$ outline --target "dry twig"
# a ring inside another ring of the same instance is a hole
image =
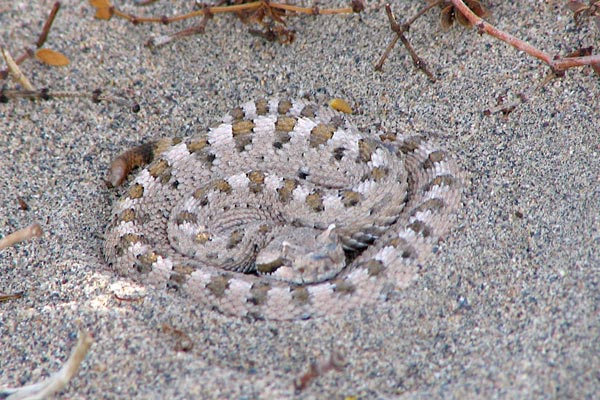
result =
[[[36,42],[36,49],[30,48],[26,48],[23,54],[15,59],[11,55],[7,49],[0,47],[0,51],[5,61],[7,67],[0,71],[0,80],[4,80],[10,75],[23,88],[13,89],[9,89],[4,86],[0,86],[0,103],[8,102],[10,99],[25,98],[36,100],[46,100],[62,98],[85,98],[90,99],[94,102],[106,101],[113,102],[128,107],[134,112],[138,112],[140,108],[138,104],[115,96],[107,95],[103,95],[100,89],[95,90],[90,93],[86,93],[78,91],[52,91],[47,88],[37,89],[28,79],[18,66],[28,59],[33,58],[45,64],[52,66],[64,66],[69,64],[68,58],[62,54],[51,49],[41,48],[45,43],[49,34],[50,29],[60,8],[60,2],[55,2],[52,9]]]
[[[442,6],[440,23],[444,29],[449,28],[455,20],[467,28],[476,27],[480,35],[486,33],[509,44],[546,63],[550,68],[550,73],[537,85],[524,92],[517,94],[517,100],[507,103],[500,100],[498,106],[484,111],[486,115],[498,112],[507,115],[520,104],[528,101],[532,94],[538,91],[555,78],[562,77],[567,69],[581,66],[590,65],[596,74],[600,75],[600,55],[592,55],[592,47],[581,48],[563,57],[552,56],[517,38],[505,32],[494,27],[483,19],[488,13],[479,0],[429,0],[429,5],[420,11],[407,22],[401,25],[397,22],[389,4],[385,7],[391,29],[396,35],[374,68],[380,72],[385,61],[398,40],[404,44],[412,58],[415,65],[425,73],[433,81],[435,80],[432,73],[428,71],[424,62],[415,52],[404,35],[415,20],[436,5]],[[571,2],[568,6],[574,13],[575,21],[582,15],[593,16],[600,22],[600,1],[592,2],[587,6],[579,2]]]
[[[0,302],[8,301],[13,300],[19,299],[23,297],[23,292],[16,292],[18,293],[6,294],[0,294]]]
[[[95,103],[98,103],[103,101],[115,103],[121,106],[129,108],[132,112],[136,113],[140,111],[140,106],[137,102],[128,100],[121,97],[115,96],[108,94],[103,94],[101,90],[97,89],[91,92],[75,91],[53,91],[47,88],[43,88],[38,90],[33,90],[11,89],[0,88],[0,103],[4,103],[11,99],[24,98],[35,100],[45,100],[60,99],[77,98],[88,99]]]
[[[453,4],[470,22],[474,26],[475,26],[480,34],[486,33],[496,38],[509,44],[519,50],[523,51],[547,64],[555,75],[559,77],[564,75],[564,71],[571,68],[589,65],[600,64],[600,55],[594,55],[574,57],[554,57],[519,39],[514,36],[499,29],[490,24],[477,15],[466,6],[462,0],[451,0]]]
[[[149,17],[139,16],[121,11],[108,0],[90,0],[90,4],[96,8],[95,18],[99,19],[108,20],[114,17],[126,19],[134,24],[147,23],[156,23],[167,24],[203,16],[204,20],[199,25],[171,35],[150,39],[149,46],[154,47],[160,46],[170,42],[177,38],[183,37],[198,33],[203,33],[207,19],[216,14],[225,13],[234,13],[245,23],[251,22],[261,25],[262,31],[251,29],[251,33],[257,34],[269,40],[277,40],[283,43],[290,43],[294,37],[294,32],[286,27],[285,18],[292,14],[321,15],[334,15],[356,13],[363,11],[365,7],[364,0],[350,0],[350,6],[337,9],[321,9],[317,6],[311,7],[302,7],[294,5],[263,0],[246,2],[241,1],[233,5],[204,6],[197,10],[181,15],[171,16]]]
[[[44,399],[61,390],[65,387],[78,370],[81,363],[84,359],[90,348],[93,342],[92,336],[86,331],[80,331],[77,344],[73,350],[69,358],[60,370],[45,380],[41,382],[18,388],[8,388],[0,390],[0,398],[5,398],[8,400],[39,400]]]
[[[589,4],[585,4],[578,1],[571,0],[567,4],[567,8],[574,12],[573,16],[576,24],[580,24],[583,17],[593,17],[595,24],[596,28],[600,31],[600,1],[596,0],[589,0]]]
[[[34,237],[41,237],[43,234],[41,227],[38,223],[34,223],[24,228],[10,234],[0,240],[0,250],[2,250],[25,240],[28,240]]]
[[[0,47],[0,52],[1,52],[7,66],[7,70],[9,71],[9,75],[12,77],[14,81],[21,85],[27,90],[36,90],[27,78],[22,72],[17,64],[9,52],[5,48]]]
[[[398,40],[400,40],[409,53],[415,66],[426,74],[431,81],[435,83],[435,76],[428,70],[426,62],[417,55],[404,34],[417,19],[432,8],[440,4],[442,0],[438,0],[425,7],[421,10],[407,22],[401,25],[397,22],[396,18],[391,9],[390,4],[386,4],[385,7],[386,13],[390,24],[390,28],[396,35],[389,44],[375,67],[375,71],[382,71],[383,65],[389,54],[396,44]]]
[[[13,74],[19,71],[18,67],[15,66],[22,64],[25,60],[32,58],[36,58],[40,61],[49,65],[58,66],[63,66],[68,64],[68,59],[62,54],[52,50],[46,49],[41,49],[46,41],[53,22],[60,8],[60,2],[55,2],[40,34],[36,42],[36,50],[32,48],[26,48],[22,54],[14,60],[14,65],[12,65],[7,61],[7,68],[3,70],[0,70],[0,80],[6,79],[9,73]],[[28,90],[34,90],[33,86],[29,87],[22,85]]]

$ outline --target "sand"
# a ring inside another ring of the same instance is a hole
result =
[[[42,379],[60,368],[74,346],[79,328],[89,330],[96,341],[78,373],[58,398],[286,399],[495,398],[592,398],[600,388],[600,85],[590,68],[571,70],[506,117],[483,114],[501,95],[510,99],[540,81],[548,71],[546,66],[498,41],[458,27],[442,33],[434,12],[416,22],[408,35],[417,52],[426,59],[439,81],[432,83],[414,68],[404,49],[393,50],[381,74],[372,68],[392,36],[381,4],[372,3],[362,15],[292,18],[287,22],[298,34],[290,46],[267,42],[246,32],[248,28],[232,16],[217,15],[208,25],[205,33],[150,52],[144,45],[148,38],[187,27],[189,23],[135,26],[122,20],[98,21],[88,3],[65,0],[45,46],[66,53],[72,64],[61,69],[28,62],[22,68],[35,86],[70,90],[99,88],[137,100],[142,110],[136,114],[120,104],[72,100],[40,102],[19,99],[0,106],[0,236],[38,221],[46,235],[0,253],[0,293],[24,292],[23,298],[0,303],[0,387],[17,386]],[[243,101],[272,95],[306,97],[322,102],[333,97],[345,98],[357,109],[356,124],[364,128],[410,131],[436,137],[458,160],[466,175],[463,203],[452,232],[420,271],[418,280],[406,290],[394,292],[387,300],[342,316],[295,322],[253,321],[225,316],[176,294],[151,290],[114,275],[102,258],[103,234],[116,193],[102,182],[111,159],[128,147],[156,137],[194,134]],[[599,33],[590,22],[578,28],[560,2],[531,2],[519,9],[510,2],[493,2],[491,22],[554,55],[596,43]],[[6,2],[0,2],[0,42],[15,54],[34,43],[52,2]],[[293,381],[308,370],[309,363],[327,358],[333,351],[344,355],[345,369],[319,377],[300,393],[294,393]],[[153,7],[126,10],[155,15],[180,13],[186,2],[161,2]],[[393,6],[399,17],[413,15],[423,2],[412,1]],[[178,351],[181,340],[181,331],[192,350]],[[114,293],[142,299],[119,302]],[[29,205],[29,211],[19,209],[18,195]]]

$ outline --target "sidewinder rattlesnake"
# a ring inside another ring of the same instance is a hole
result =
[[[113,217],[106,234],[105,257],[118,273],[153,286],[179,290],[206,305],[214,306],[224,313],[268,319],[297,319],[335,314],[381,298],[392,288],[405,288],[414,278],[417,268],[449,228],[452,213],[460,203],[461,179],[455,160],[423,136],[385,133],[375,136],[359,132],[343,113],[302,100],[272,100],[249,102],[224,117],[221,123],[194,137],[165,139],[130,150],[112,162],[108,180],[115,186],[124,180],[132,165],[150,163],[139,172],[124,195],[114,206]]]

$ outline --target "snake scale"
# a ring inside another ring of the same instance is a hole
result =
[[[104,251],[108,262],[118,273],[148,285],[182,292],[201,304],[217,308],[223,313],[265,319],[301,319],[335,314],[380,299],[392,288],[404,288],[414,279],[418,267],[447,232],[461,196],[461,178],[456,162],[449,154],[422,136],[391,133],[365,134],[356,129],[344,113],[303,100],[255,100],[232,110],[219,123],[205,131],[189,138],[168,138],[134,148],[115,159],[109,171],[108,181],[116,186],[124,180],[133,166],[143,166],[115,205],[107,232]]]

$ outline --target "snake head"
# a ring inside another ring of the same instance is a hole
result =
[[[259,274],[268,275],[272,278],[299,284],[315,283],[330,279],[342,270],[345,264],[345,256],[341,241],[335,230],[335,225],[331,224],[326,230],[302,227],[286,227],[263,249],[258,254],[256,260],[256,269]]]

